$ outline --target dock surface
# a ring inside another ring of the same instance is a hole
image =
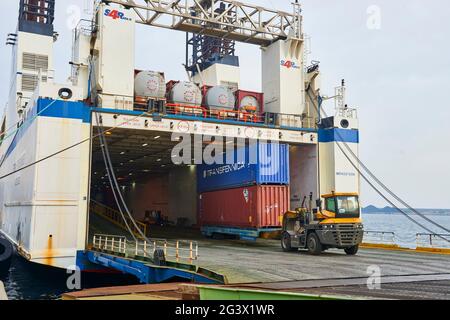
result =
[[[347,256],[343,250],[331,249],[318,256],[313,256],[305,251],[291,252],[282,252],[279,240],[258,239],[256,242],[221,239],[221,240],[208,239],[202,236],[198,230],[190,229],[168,228],[151,227],[151,237],[169,239],[187,239],[197,241],[199,248],[199,257],[195,264],[226,276],[229,283],[243,283],[288,281],[321,279],[366,277],[370,275],[374,267],[378,267],[381,276],[387,276],[435,274],[448,272],[448,267],[450,263],[450,255],[402,250],[391,250],[372,248],[361,248],[356,256]],[[116,233],[121,231],[117,229],[107,230]]]
[[[222,240],[207,239],[201,236],[198,230],[187,229],[181,231],[175,228],[152,228],[152,237],[171,239],[186,239],[198,241],[199,257],[194,263],[199,266],[226,276],[228,285],[263,290],[266,283],[269,290],[280,290],[323,295],[341,295],[355,297],[382,299],[450,299],[450,275],[447,270],[450,263],[450,255],[402,250],[393,250],[370,248],[361,248],[356,256],[348,256],[341,250],[332,249],[319,256],[314,256],[304,251],[286,253],[282,251],[278,240],[259,239],[255,242],[221,239]],[[378,270],[381,277],[381,290],[370,290],[367,286],[367,278],[373,275],[374,270]],[[137,298],[159,296],[153,293],[141,294]]]
[[[348,256],[341,250],[329,250],[318,256],[313,256],[303,251],[283,253],[278,241],[268,240],[259,240],[255,243],[248,243],[236,241],[199,241],[200,248],[198,264],[219,273],[226,275],[230,283],[267,282],[321,279],[365,277],[370,276],[375,268],[379,268],[380,276],[420,275],[446,273],[450,264],[450,255],[379,249],[361,249],[356,256]]]
[[[391,276],[383,277],[379,288],[370,289],[367,285],[368,278],[356,278],[308,280],[224,285],[199,285],[179,283],[140,285],[91,289],[62,295],[64,300],[194,300],[223,298],[245,300],[253,298],[258,294],[259,299],[270,300],[270,299],[323,300],[333,299],[356,300],[378,299],[387,300],[400,299],[405,300],[450,300],[450,273],[445,274],[438,274],[403,276]]]

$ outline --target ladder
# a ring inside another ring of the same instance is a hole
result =
[[[128,230],[121,213],[114,209],[93,200],[91,200],[90,205],[90,213],[97,215],[112,223],[118,227],[128,232]],[[126,221],[132,230],[133,233],[137,238],[142,239],[141,233],[138,231],[128,216],[124,215]],[[141,232],[145,235],[147,235],[147,224],[137,221],[135,221]]]

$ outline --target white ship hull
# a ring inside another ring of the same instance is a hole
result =
[[[3,234],[18,247],[18,252],[31,261],[52,266],[64,268],[75,265],[76,251],[85,249],[88,205],[89,165],[89,141],[74,148],[11,175],[0,180],[0,228]],[[49,115],[34,117],[33,112],[29,113],[28,117],[15,136],[1,146],[1,152],[3,163],[0,169],[1,176],[22,168],[81,141],[90,136],[90,124],[78,119],[59,117],[52,112],[63,105],[74,107],[71,102],[58,102],[42,113]],[[39,100],[42,108],[48,101]]]

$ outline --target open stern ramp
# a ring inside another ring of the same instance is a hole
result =
[[[212,284],[224,284],[228,282],[224,276],[203,268],[194,265],[193,262],[198,259],[198,247],[197,243],[193,241],[179,240],[169,241],[161,239],[151,239],[151,241],[141,240],[132,241],[123,236],[99,235],[94,235],[92,249],[85,251],[80,251],[77,256],[78,266],[82,271],[91,271],[103,268],[113,269],[117,271],[137,277],[142,284],[159,283],[176,280],[187,281],[195,283]],[[174,260],[165,260],[169,257]]]

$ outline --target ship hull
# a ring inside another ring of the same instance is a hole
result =
[[[89,162],[90,143],[88,142],[53,156],[52,155],[90,137],[90,125],[89,120],[82,111],[87,111],[88,107],[81,103],[77,103],[44,99],[37,99],[36,103],[31,109],[19,130],[1,147],[2,163],[0,169],[0,175],[5,178],[0,179],[0,230],[17,248],[17,252],[29,261],[60,268],[69,268],[76,265],[76,251],[85,249],[88,210]]]

